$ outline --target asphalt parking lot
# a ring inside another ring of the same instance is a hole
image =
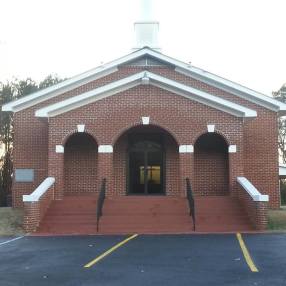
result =
[[[237,285],[286,285],[286,234],[246,234],[242,236],[249,255],[258,272],[252,272],[243,253],[236,234],[225,234],[223,235],[141,235],[136,237],[124,236],[85,236],[55,237],[25,237],[6,243],[10,238],[0,238],[0,286],[25,285],[106,285],[110,286],[117,285]]]

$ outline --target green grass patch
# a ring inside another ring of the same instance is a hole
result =
[[[268,229],[271,230],[286,230],[286,208],[281,208],[283,209],[275,210],[269,210],[268,213]]]
[[[23,210],[15,209],[14,209],[10,207],[1,207],[0,210],[0,236],[22,235],[24,234],[24,232],[22,228],[23,218]]]

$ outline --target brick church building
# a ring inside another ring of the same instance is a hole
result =
[[[247,231],[265,228],[267,221],[266,214],[267,208],[278,208],[280,204],[278,180],[277,123],[278,115],[285,114],[286,105],[262,94],[206,71],[163,54],[157,47],[158,22],[149,21],[135,23],[138,45],[130,54],[3,106],[3,111],[14,112],[14,148],[13,207],[25,209],[24,226],[27,232],[52,233],[96,233],[95,225],[98,196],[103,180],[106,179],[106,197],[104,201],[99,233],[187,233],[193,231],[186,193],[186,177],[190,180],[195,203],[197,231]]]

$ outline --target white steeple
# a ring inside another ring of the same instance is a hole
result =
[[[158,42],[159,26],[159,22],[154,20],[152,2],[152,0],[140,0],[141,2],[140,16],[140,20],[134,23],[135,35],[135,50],[140,49],[146,46],[156,50],[160,50],[159,44]]]

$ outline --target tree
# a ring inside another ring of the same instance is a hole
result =
[[[59,78],[57,75],[49,75],[39,84],[38,88],[41,89],[48,88],[46,87],[52,86],[66,79],[64,79]]]
[[[13,112],[4,112],[0,109],[0,147],[4,145],[4,154],[0,154],[0,205],[6,205],[7,201],[7,198],[11,192],[12,181],[13,163],[13,154],[12,150],[13,146]],[[15,79],[14,81],[4,84],[0,82],[0,107],[4,104],[10,101],[15,100],[44,88],[46,88],[62,81],[58,76],[49,75],[42,81],[38,84],[30,78],[23,80],[19,80]]]
[[[278,129],[279,127],[278,134],[278,145],[279,153],[281,157],[284,164],[286,163],[286,121],[286,117],[284,116],[283,116],[279,118],[278,123]],[[283,102],[286,103],[286,84],[284,84],[280,89],[279,91],[275,92],[272,93],[274,97],[278,100]]]
[[[2,109],[0,112],[0,144],[4,144],[4,150],[5,154],[10,148],[12,141],[12,127],[11,129],[12,121],[12,113],[8,112],[2,112]],[[0,105],[2,108],[2,105],[14,99],[14,93],[13,86],[9,83],[5,83],[7,84],[1,84],[0,89]]]

